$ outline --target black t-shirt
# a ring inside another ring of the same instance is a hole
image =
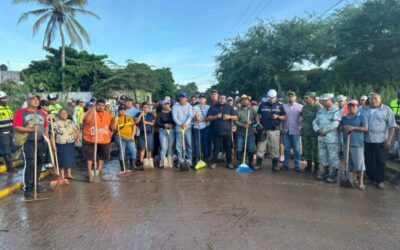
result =
[[[175,126],[175,123],[173,119],[172,112],[172,111],[165,113],[161,111],[162,112],[158,113],[156,121],[156,125],[160,128],[165,128],[165,124],[173,124],[171,125]]]
[[[224,121],[222,117],[221,118],[214,120],[210,122],[210,127],[213,135],[226,135],[231,133],[232,126],[231,121],[232,120],[225,120]],[[220,112],[222,115],[236,115],[235,111],[234,111],[233,107],[228,104],[220,105],[221,104],[216,104],[211,106],[207,114],[207,118],[209,116],[214,116],[219,114]]]
[[[286,115],[283,105],[277,102],[273,104],[268,103],[270,102],[263,103],[265,102],[261,103],[258,109],[257,113],[261,115],[260,124],[267,130],[279,130],[281,122],[277,120],[272,119],[272,115],[276,114],[277,115],[281,116]]]

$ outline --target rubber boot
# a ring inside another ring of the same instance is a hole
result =
[[[253,152],[249,152],[248,155],[248,163],[249,167],[255,171],[259,170],[261,167],[257,165],[254,165],[254,154]]]
[[[274,158],[273,160],[272,158],[272,170],[275,171],[280,171],[280,169],[278,165],[278,161],[279,159],[278,158]]]
[[[122,170],[120,170],[121,172],[124,171],[123,162],[122,160],[119,161],[120,165],[120,169]]]
[[[329,177],[330,172],[329,170],[329,166],[325,166],[324,169],[324,171],[322,175],[318,176],[319,181],[320,180],[324,180],[328,177]]]
[[[315,178],[317,178],[319,173],[319,169],[320,171],[319,167],[319,163],[318,162],[314,162],[314,169],[312,173]]]
[[[262,158],[258,157],[257,158],[256,162],[257,166],[261,166],[262,164]]]
[[[13,166],[13,163],[9,154],[3,156],[7,169],[7,171],[11,173],[15,173],[19,171]]]
[[[312,162],[311,161],[307,161],[306,169],[305,167],[304,170],[302,172],[306,174],[313,172],[312,171]]]
[[[335,168],[332,171],[332,172],[326,180],[327,183],[335,183],[337,182],[337,178],[339,169]]]

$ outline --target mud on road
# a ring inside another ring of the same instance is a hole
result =
[[[42,196],[51,197],[48,201],[27,204],[22,202],[22,193],[18,193],[0,201],[0,249],[218,249],[400,249],[400,200],[399,191],[391,188],[382,191],[370,186],[364,191],[346,189],[316,181],[309,176],[291,171],[272,173],[269,168],[247,175],[238,175],[233,171],[222,168],[213,170],[205,169],[197,172],[181,173],[174,169],[141,171],[127,178],[116,177],[118,167],[116,161],[108,165],[103,177],[104,181],[98,184],[88,184],[82,175],[70,185]]]

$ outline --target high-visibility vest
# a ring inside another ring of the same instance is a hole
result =
[[[58,115],[59,111],[64,108],[58,103],[55,104],[51,104],[49,107],[49,111],[51,114]]]
[[[400,101],[397,99],[395,99],[391,101],[390,106],[395,116],[399,116],[400,114]]]
[[[13,126],[13,122],[14,114],[12,110],[7,106],[4,106],[0,105],[0,129],[9,128],[10,128]]]

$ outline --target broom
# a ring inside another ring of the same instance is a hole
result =
[[[148,151],[147,138],[147,134],[145,122],[145,116],[144,114],[143,119],[144,134],[145,142],[145,157],[143,161],[143,165],[145,169],[153,169],[154,167],[153,158],[148,158]]]
[[[206,167],[207,166],[206,161],[205,163],[202,159],[202,152],[201,147],[202,149],[201,141],[201,137],[200,124],[200,120],[198,123],[198,133],[199,141],[198,139],[199,143],[198,145],[199,149],[199,160],[195,166],[195,169],[198,170]]]
[[[350,152],[350,145],[351,133],[349,133],[347,134],[346,143],[346,153],[345,168],[343,173],[340,173],[339,180],[340,186],[347,188],[352,188],[354,185],[353,180],[352,173],[348,171],[349,160]]]
[[[245,136],[245,140],[243,156],[242,164],[239,165],[236,170],[236,173],[250,173],[254,171],[246,164],[246,158],[247,144],[248,132],[249,128],[247,128],[246,131]],[[250,110],[248,110],[247,123],[248,124],[250,117]]]
[[[93,107],[94,117],[94,131],[95,135],[94,152],[93,163],[94,169],[90,171],[90,182],[98,183],[102,181],[101,180],[99,176],[99,172],[97,169],[97,145],[98,139],[97,120],[97,113],[95,109],[95,107]]]
[[[122,140],[120,134],[120,132],[119,121],[117,125],[117,130],[119,141],[120,151],[123,168],[123,171],[119,172],[117,176],[120,177],[126,177],[131,175],[134,173],[130,170],[128,170],[126,169],[125,156],[125,151],[122,145]],[[118,120],[118,116],[116,116],[117,121]]]
[[[58,185],[67,184],[68,186],[69,182],[67,179],[61,179],[60,171],[59,166],[57,151],[57,149],[55,145],[55,139],[54,122],[53,122],[49,125],[51,126],[52,140],[54,144],[54,147],[50,147],[49,151],[51,155],[52,153],[53,155],[53,157],[55,161],[54,167],[55,165],[55,173],[57,177],[57,180],[54,180],[50,181],[50,187],[54,189],[57,189]]]

